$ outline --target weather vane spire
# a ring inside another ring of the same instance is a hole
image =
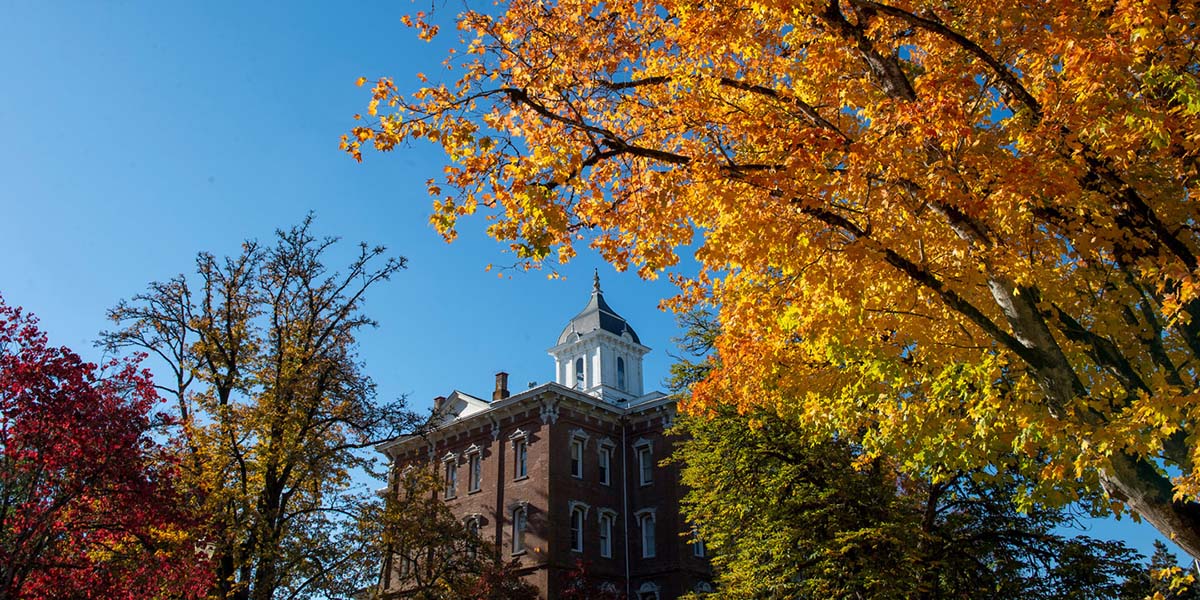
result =
[[[593,293],[601,293],[600,281],[598,273],[598,269],[594,269]]]

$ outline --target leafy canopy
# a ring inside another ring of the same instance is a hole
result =
[[[616,265],[651,277],[678,264],[680,250],[694,248],[700,272],[675,275],[682,291],[668,306],[714,305],[725,332],[716,344],[722,363],[696,391],[693,408],[704,410],[720,403],[775,407],[809,429],[858,436],[867,456],[894,455],[915,468],[933,463],[967,471],[1007,454],[1040,471],[1032,497],[1065,502],[1099,486],[1200,557],[1200,471],[1196,470],[1197,362],[1200,358],[1196,202],[1200,108],[1196,1],[942,3],[907,0],[674,1],[510,0],[496,16],[467,10],[456,17],[461,43],[446,62],[453,81],[422,81],[411,94],[386,77],[374,82],[367,121],[342,139],[343,149],[361,160],[363,147],[386,152],[417,138],[438,143],[450,159],[443,178],[430,180],[434,225],[451,240],[462,217],[484,211],[490,233],[530,264],[570,259],[584,242]],[[431,16],[408,20],[426,38],[438,33]]]
[[[688,489],[682,509],[712,551],[719,594],[733,598],[966,598],[1046,599],[1053,598],[1143,598],[1144,576],[1138,554],[1120,543],[1064,534],[1074,521],[1068,510],[1038,506],[1019,512],[1013,500],[1020,477],[1017,473],[944,473],[936,484],[929,476],[900,474],[889,460],[875,460],[865,468],[855,467],[856,449],[840,439],[813,443],[794,423],[762,409],[741,416],[728,406],[715,415],[682,417],[677,428],[686,438],[672,458],[683,465],[682,476]]]
[[[110,362],[102,366],[86,362],[68,348],[51,346],[34,317],[0,301],[0,599],[79,598],[83,589],[90,596],[117,599],[152,598],[189,598],[202,596],[213,566],[195,548],[204,530],[182,502],[176,448],[161,442],[161,422],[154,409],[161,403],[148,372],[139,369],[138,359]]]
[[[195,275],[151,283],[148,290],[110,310],[110,316],[122,329],[104,334],[104,342],[114,350],[130,348],[150,352],[162,359],[174,380],[160,388],[174,400],[185,448],[182,466],[198,510],[207,517],[217,569],[209,594],[225,600],[349,596],[377,575],[379,524],[370,519],[382,501],[353,478],[373,470],[372,446],[411,427],[417,421],[400,400],[380,403],[356,353],[356,332],[375,323],[361,311],[367,290],[402,269],[405,260],[386,258],[384,248],[362,245],[343,272],[330,272],[324,262],[337,239],[315,237],[309,220],[276,234],[272,246],[246,241],[239,255],[222,259],[203,252],[197,258]]]

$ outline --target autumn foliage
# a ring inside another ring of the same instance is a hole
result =
[[[194,494],[189,500],[204,517],[215,567],[209,595],[228,600],[268,600],[274,598],[350,597],[379,575],[378,525],[369,518],[381,500],[355,478],[373,474],[372,446],[407,430],[417,420],[400,399],[377,402],[373,381],[364,373],[357,352],[356,332],[375,323],[362,310],[367,290],[404,268],[405,259],[388,257],[383,247],[360,245],[340,272],[325,266],[336,239],[314,235],[311,216],[295,227],[277,231],[272,245],[247,240],[239,254],[221,259],[204,252],[197,256],[195,273],[149,284],[148,289],[115,307],[108,313],[119,329],[102,334],[109,350],[154,353],[165,374],[161,390],[171,399],[182,444],[181,472]]]
[[[196,554],[195,519],[179,509],[178,473],[170,448],[156,443],[156,407],[160,402],[148,373],[139,369],[137,361],[113,361],[102,367],[85,362],[68,348],[50,346],[33,317],[0,301],[0,599],[193,597],[203,590],[209,568],[205,556]]]
[[[411,94],[386,77],[374,83],[366,121],[343,139],[343,149],[361,160],[363,147],[386,151],[420,138],[438,143],[450,158],[443,177],[430,180],[434,226],[451,239],[462,217],[483,211],[489,232],[529,263],[570,259],[584,242],[616,265],[652,278],[694,250],[699,272],[676,275],[682,291],[670,306],[715,305],[722,325],[719,366],[697,390],[691,408],[702,411],[722,402],[772,407],[820,437],[854,435],[869,457],[890,455],[914,468],[935,464],[967,471],[1008,459],[1033,478],[1024,496],[1063,503],[1102,487],[1116,508],[1130,507],[1200,557],[1200,445],[1196,440],[1200,313],[1196,187],[1200,174],[1200,74],[1195,1],[1023,2],[952,3],[899,0],[686,1],[511,0],[497,16],[466,10],[455,19],[461,42],[447,61],[452,80],[420,82]],[[437,33],[432,16],[410,20],[425,38]]]

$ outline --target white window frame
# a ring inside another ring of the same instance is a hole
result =
[[[650,440],[640,439],[634,445],[635,453],[638,463],[639,485],[646,486],[653,483],[653,470],[654,466],[653,451],[653,444]]]
[[[582,479],[584,475],[584,458],[587,442],[590,436],[587,432],[579,428],[570,431],[569,435],[570,439],[569,450],[570,470],[572,478]]]
[[[599,482],[603,485],[611,485],[612,481],[612,464],[614,445],[610,442],[601,441],[598,445],[598,466]]]
[[[465,452],[468,458],[468,494],[481,491],[482,471],[482,454],[481,449],[474,445]]]
[[[528,506],[522,503],[514,506],[511,512],[511,555],[515,556],[526,553],[525,535],[527,531],[528,521]]]
[[[477,557],[479,543],[482,539],[481,535],[482,515],[476,514],[472,514],[465,519],[464,523],[470,538],[468,550],[468,554],[472,559]]]
[[[656,509],[649,508],[640,510],[635,513],[636,519],[640,530],[640,534],[642,545],[642,558],[652,558],[656,557],[656,533],[655,529],[656,521]]]
[[[444,483],[445,487],[444,494],[444,498],[449,499],[457,498],[457,484],[458,482],[457,471],[459,455],[453,453],[449,453],[443,457],[444,471]]]
[[[583,457],[584,453],[583,449],[584,441],[576,438],[570,440],[570,457],[571,477],[578,479],[583,479]]]
[[[509,436],[513,446],[514,480],[520,480],[528,477],[528,434],[520,429],[518,429]]]
[[[576,501],[569,502],[569,546],[572,552],[582,553],[584,549],[585,526],[589,505]]]
[[[659,600],[660,596],[660,587],[652,582],[646,582],[639,587],[636,593],[636,600]]]
[[[599,542],[600,556],[604,558],[612,558],[613,538],[613,533],[616,520],[616,512],[609,509],[600,509],[598,520],[598,538]]]

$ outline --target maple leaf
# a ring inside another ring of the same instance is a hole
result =
[[[1200,120],[1194,6],[1161,0],[1112,4],[999,2],[968,4],[850,0],[814,3],[558,0],[511,0],[497,16],[465,11],[456,18],[465,42],[448,60],[459,80],[430,83],[410,94],[377,86],[370,106],[392,110],[388,127],[374,128],[374,148],[385,152],[418,137],[440,145],[451,162],[441,187],[458,195],[439,199],[432,222],[451,240],[462,217],[478,211],[491,221],[487,231],[530,265],[573,256],[576,244],[588,244],[614,264],[651,278],[680,264],[680,252],[696,253],[699,273],[674,273],[683,290],[672,307],[716,306],[723,328],[715,347],[722,364],[696,387],[692,407],[733,402],[743,407],[787,405],[810,426],[860,438],[869,454],[890,454],[915,466],[954,453],[960,466],[986,467],[1001,446],[1042,464],[1045,480],[1028,491],[1040,500],[1072,501],[1077,484],[1103,490],[1200,558],[1200,453],[1194,424],[1200,419],[1200,274],[1197,193]],[[1162,473],[1161,464],[1180,471],[1173,480]]]

